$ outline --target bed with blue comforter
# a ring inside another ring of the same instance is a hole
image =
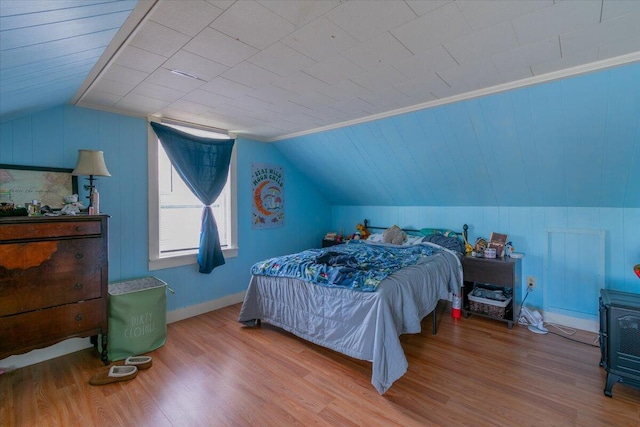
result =
[[[404,246],[358,241],[352,241],[347,244],[318,249],[312,249],[259,262],[252,267],[252,277],[240,312],[239,321],[249,325],[259,320],[281,328],[311,342],[355,358],[372,362],[372,383],[381,395],[407,371],[408,363],[398,337],[402,334],[421,332],[421,320],[435,309],[440,299],[448,299],[451,293],[458,293],[462,285],[462,269],[459,254],[442,246],[427,242],[414,245]]]

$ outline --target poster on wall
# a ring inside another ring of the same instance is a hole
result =
[[[253,199],[252,208],[252,228],[262,229],[280,227],[284,225],[284,209],[285,205],[284,190],[284,168],[280,166],[253,163],[251,170],[251,178]]]

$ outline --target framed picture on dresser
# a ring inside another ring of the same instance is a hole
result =
[[[35,200],[54,209],[61,208],[64,203],[63,197],[78,193],[78,186],[77,177],[72,175],[73,169],[31,166],[0,164],[0,190],[9,191],[15,206],[22,206]]]

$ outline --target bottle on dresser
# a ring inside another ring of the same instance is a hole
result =
[[[99,208],[99,194],[95,186],[92,190],[90,197],[90,203],[89,214],[92,215],[98,215],[100,211]]]

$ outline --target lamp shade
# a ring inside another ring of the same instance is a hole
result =
[[[111,176],[105,164],[104,160],[103,151],[87,150],[79,149],[78,158],[76,166],[71,175],[80,175]]]

